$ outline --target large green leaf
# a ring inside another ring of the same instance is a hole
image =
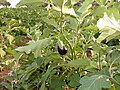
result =
[[[78,68],[79,67],[84,67],[90,64],[88,60],[84,59],[76,59],[78,60],[73,60],[67,63],[66,66]]]
[[[44,22],[57,28],[57,23],[54,19],[50,19],[46,17],[42,17],[44,18],[41,18]]]
[[[43,1],[44,3],[44,0],[21,0],[17,5],[17,7],[27,5],[25,6],[30,6],[34,4],[36,4],[34,6],[40,5]]]
[[[98,37],[97,42],[99,43],[103,40],[111,35],[111,37],[114,33],[119,32],[120,32],[120,21],[115,19],[113,15],[110,17],[105,13],[104,12],[104,17],[99,19],[97,22],[97,25],[100,31],[101,31],[101,35]],[[110,41],[110,38],[109,39]]]
[[[83,84],[77,89],[80,90],[102,90],[102,88],[110,88],[111,87],[111,83],[108,78],[107,76],[103,75],[94,75],[90,77],[86,76],[84,76],[84,77],[80,79],[80,83]]]
[[[49,38],[45,38],[45,39],[34,41],[36,42],[31,42],[29,45],[16,48],[15,50],[22,52],[24,52],[28,54],[31,52],[33,52],[36,59],[40,54],[42,49],[49,45],[51,41]]]

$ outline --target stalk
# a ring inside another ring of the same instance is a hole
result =
[[[102,67],[100,57],[100,52],[99,52],[98,56],[99,68],[101,71]]]
[[[61,7],[60,20],[60,35],[61,33],[63,37],[68,44],[70,48],[72,57],[72,60],[74,60],[74,51],[70,42],[66,37],[64,34],[64,26],[66,22],[63,23],[62,19],[63,21],[63,18],[62,7]]]

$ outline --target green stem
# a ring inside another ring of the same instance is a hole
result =
[[[72,42],[73,47],[73,51],[74,59],[76,59],[75,49],[76,47],[76,40],[77,42],[76,38],[77,34],[76,35],[77,31],[77,30],[74,31],[73,29],[73,37],[72,35],[73,39],[73,44]]]
[[[73,61],[74,59],[74,51],[70,42],[66,37],[64,34],[64,26],[65,22],[63,23],[62,19],[63,21],[63,16],[62,9],[61,7],[60,20],[60,33],[62,34],[64,39],[65,39],[69,46],[71,51],[72,59]]]
[[[120,86],[120,83],[113,78],[112,66],[113,66],[114,61],[110,64],[109,69],[109,71],[110,77],[114,83],[115,83]]]
[[[65,36],[62,31],[63,38],[65,39],[69,46],[71,51],[72,59],[73,61],[74,59],[74,51],[70,42]]]
[[[98,57],[99,67],[100,71],[102,69],[100,57],[100,51],[98,55]]]
[[[13,87],[13,82],[11,82],[11,86],[12,88],[10,89],[14,90]]]

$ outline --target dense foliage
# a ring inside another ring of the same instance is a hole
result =
[[[5,76],[6,81],[1,81],[1,86],[10,90],[119,90],[120,88],[120,20],[119,22],[120,16],[120,3],[113,0],[84,0],[49,0],[46,3],[41,0],[30,1],[26,0],[20,0],[22,1],[18,4],[18,8],[4,8],[0,9],[0,58],[1,72],[4,65],[12,70]],[[28,7],[20,7],[24,5]]]

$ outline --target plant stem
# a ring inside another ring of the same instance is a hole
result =
[[[14,90],[13,87],[13,82],[11,82],[11,86],[12,88],[10,89]]]
[[[114,82],[120,86],[120,83],[116,81],[113,77],[112,68],[112,64],[113,66],[114,61],[110,64],[109,71],[110,77]]]
[[[63,38],[65,39],[69,46],[71,51],[72,59],[73,61],[74,59],[74,51],[70,42],[65,36],[62,31]]]
[[[99,67],[100,71],[102,69],[100,57],[100,51],[98,55],[98,57]]]
[[[74,59],[74,51],[70,42],[66,37],[64,34],[64,28],[65,22],[63,23],[62,19],[63,21],[63,19],[62,6],[61,8],[60,19],[60,32],[62,35],[64,39],[65,39],[69,46],[71,51],[72,59],[73,61]]]

